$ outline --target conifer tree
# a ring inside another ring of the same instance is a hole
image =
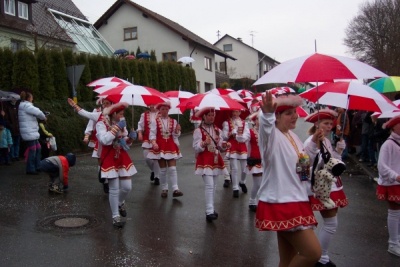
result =
[[[131,76],[131,74],[128,62],[132,60],[125,59],[121,59],[123,60],[120,60],[122,69],[122,77],[124,80],[128,80],[128,82]]]
[[[112,57],[111,62],[113,73],[112,77],[113,76],[124,79],[123,78],[123,74],[122,70],[121,59],[119,58],[113,58]]]
[[[36,55],[36,59],[38,68],[39,84],[39,89],[38,93],[40,93],[35,97],[41,100],[54,100],[56,96],[54,86],[54,82],[53,69],[51,63],[51,59],[48,51],[42,48],[37,51]]]
[[[157,63],[153,61],[150,61],[149,64],[149,71],[152,75],[151,76],[151,86],[156,89],[159,90],[159,85],[158,68]]]
[[[38,86],[39,82],[38,71],[37,65],[35,57],[31,51],[25,50],[20,50],[22,51],[17,51],[14,55],[13,75],[12,76],[13,87],[23,89],[31,92],[36,98],[38,94]]]
[[[167,63],[165,62],[162,62],[158,63],[158,76],[159,86],[157,89],[162,92],[168,91],[168,70]]]
[[[144,86],[148,85],[149,83],[148,77],[147,66],[146,62],[140,60],[138,64],[139,75],[139,79],[138,84]]]
[[[94,55],[90,55],[88,59],[89,63],[90,75],[92,81],[105,77],[104,67],[103,66],[101,56]]]
[[[139,79],[138,61],[136,60],[129,60],[128,63],[130,71],[131,76],[129,80],[130,82],[134,84],[138,84]]]
[[[13,88],[12,78],[13,68],[13,54],[11,50],[7,48],[3,49],[0,49],[1,53],[0,54],[0,90],[11,91]]]
[[[68,84],[68,79],[66,71],[65,63],[63,53],[60,51],[54,50],[50,50],[51,65],[53,70],[53,84],[57,100],[58,99],[65,99],[69,97]]]
[[[86,85],[91,82],[90,68],[89,65],[88,57],[87,55],[82,53],[83,54],[80,54],[76,57],[77,65],[84,65],[84,68],[80,78],[79,83],[77,88],[78,96],[79,101],[83,101],[84,102],[88,101],[92,101],[94,97],[93,88],[87,87]]]
[[[107,57],[102,56],[102,61],[104,69],[104,73],[105,77],[110,77],[114,76],[113,70],[112,69],[111,58]]]

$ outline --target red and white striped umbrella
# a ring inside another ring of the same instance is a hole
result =
[[[244,103],[243,99],[240,96],[235,90],[231,89],[214,88],[209,91],[205,92],[208,93],[210,93],[218,95],[222,95],[229,96],[230,98],[242,103]]]
[[[211,93],[204,93],[202,94],[197,94],[190,98],[181,101],[181,103],[177,107],[183,111],[189,109],[199,109],[207,107],[214,107],[218,110],[241,110],[245,109],[241,104],[236,101],[225,95],[219,95]]]
[[[236,92],[238,93],[240,97],[244,98],[249,97],[253,97],[254,93],[246,89],[241,89]]]
[[[88,84],[86,85],[89,87],[97,87],[112,84],[116,85],[119,84],[123,84],[132,85],[131,83],[127,81],[117,77],[108,77],[106,78],[101,78],[91,82]]]
[[[355,82],[337,82],[335,83],[326,83],[299,94],[302,97],[312,102],[317,102],[321,104],[345,108],[345,109],[356,110],[375,111],[380,112],[391,111],[398,108],[387,97],[368,86]]]
[[[126,102],[134,106],[142,106],[146,107],[150,105],[164,102],[170,99],[164,94],[152,88],[138,85],[128,85],[122,84],[118,86],[110,89],[99,94],[99,97],[106,97],[115,103],[122,102]]]
[[[392,102],[394,103],[393,104],[397,106],[398,109],[396,110],[391,111],[387,112],[380,113],[376,112],[373,114],[371,115],[375,115],[379,117],[377,118],[392,118],[398,115],[400,115],[400,100],[396,100]]]
[[[177,107],[182,100],[187,99],[195,95],[195,94],[185,91],[177,90],[175,91],[168,91],[164,93],[170,100],[171,103],[171,107],[169,111],[169,114],[182,114],[181,110],[178,108]]]
[[[333,82],[334,80],[345,79],[362,79],[382,77],[387,77],[386,74],[366,64],[351,58],[340,56],[327,55],[316,53],[314,54],[300,57],[283,62],[269,71],[256,81],[253,85],[257,85],[269,83],[295,83],[318,82]]]

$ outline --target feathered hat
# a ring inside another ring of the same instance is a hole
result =
[[[383,127],[381,128],[385,129],[389,129],[393,128],[396,124],[400,123],[400,115],[396,116],[392,118],[381,126]]]
[[[126,102],[121,102],[114,104],[106,108],[104,108],[103,113],[103,115],[110,115],[114,113],[116,113],[127,108],[130,105]]]
[[[292,88],[288,87],[278,87],[267,90],[272,93],[273,97],[275,97],[275,102],[277,103],[277,107],[275,113],[280,113],[288,109],[294,108],[298,106],[302,105],[303,101],[300,96],[296,95],[296,93]]]
[[[337,117],[338,113],[333,110],[329,109],[322,109],[320,110],[308,115],[309,116],[305,117],[305,121],[312,123],[314,123],[321,120],[328,119],[333,120]]]

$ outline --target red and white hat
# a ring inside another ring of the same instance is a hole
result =
[[[204,107],[196,111],[194,115],[198,118],[202,118],[202,116],[208,114],[210,112],[214,112],[215,114],[215,107]]]
[[[114,104],[106,108],[104,108],[103,113],[103,115],[110,115],[118,112],[127,108],[130,105],[126,102],[120,102],[115,104]]]
[[[161,108],[163,106],[167,106],[165,107],[171,108],[171,103],[168,101],[164,101],[166,102],[162,102],[155,105],[155,107],[157,110]]]
[[[334,110],[328,109],[322,109],[320,110],[308,115],[309,116],[305,117],[305,121],[308,122],[313,123],[326,119],[334,120],[337,116],[338,114]]]
[[[303,101],[300,96],[296,94],[295,90],[289,87],[276,87],[269,90],[275,98],[275,102],[277,103],[277,108],[275,112],[275,113],[279,113],[284,111],[288,109],[294,108],[298,106],[302,105]]]
[[[381,126],[383,127],[381,128],[385,129],[389,129],[393,128],[396,124],[400,123],[400,115],[396,116],[392,118]]]

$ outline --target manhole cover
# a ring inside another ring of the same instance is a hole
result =
[[[61,233],[83,233],[87,231],[95,228],[101,225],[101,221],[93,216],[88,215],[76,214],[64,214],[58,215],[48,217],[38,222],[37,226],[41,231],[45,231]]]

